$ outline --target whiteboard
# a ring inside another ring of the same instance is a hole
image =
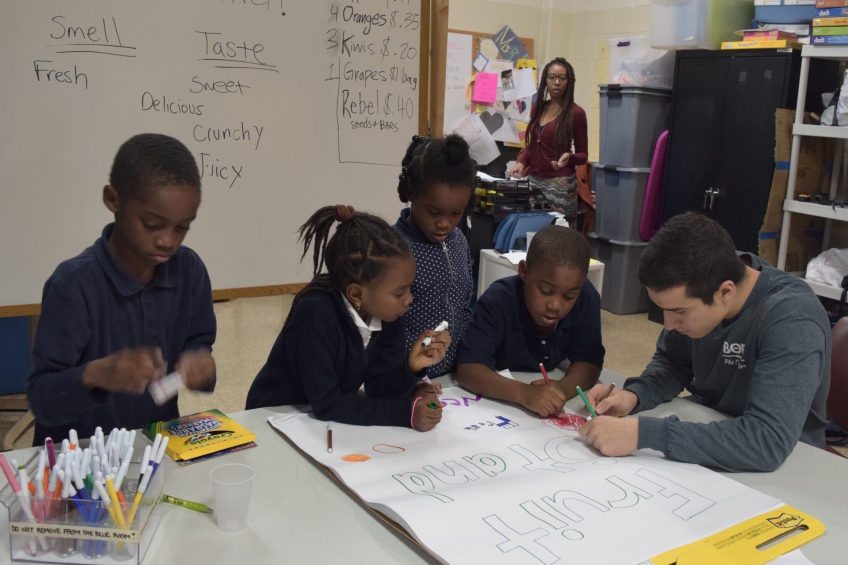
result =
[[[338,3],[324,0],[8,0],[0,7],[0,43],[2,47],[0,97],[4,113],[0,125],[0,306],[40,302],[43,284],[60,262],[78,254],[95,241],[104,225],[113,219],[100,200],[115,153],[123,142],[139,132],[168,133],[188,145],[201,167],[202,205],[184,244],[196,250],[207,265],[214,289],[276,285],[310,280],[312,263],[298,266],[301,250],[296,243],[296,230],[319,206],[342,203],[381,215],[392,224],[401,206],[395,191],[400,162],[412,135],[417,133],[419,106],[420,0],[358,0]]]

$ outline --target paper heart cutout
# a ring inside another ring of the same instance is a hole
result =
[[[494,133],[504,125],[504,117],[500,114],[490,114],[487,112],[485,112],[480,115],[480,119],[486,127],[490,134]]]

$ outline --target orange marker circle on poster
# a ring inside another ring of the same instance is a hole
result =
[[[342,457],[342,460],[348,462],[364,462],[370,460],[369,456],[361,454],[350,454]]]

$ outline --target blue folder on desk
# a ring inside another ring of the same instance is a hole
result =
[[[535,232],[548,225],[553,224],[556,218],[546,211],[539,211],[537,212],[528,212],[511,214],[504,219],[497,227],[493,238],[494,248],[499,251],[505,252],[514,248],[515,243],[518,238],[526,238],[527,232]]]

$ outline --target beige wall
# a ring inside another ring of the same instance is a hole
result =
[[[502,1],[478,0],[450,0],[449,7],[449,28],[484,33],[495,33],[508,23],[512,30],[519,36],[532,38],[539,42],[541,26],[541,8],[542,0],[524,0]]]
[[[587,111],[589,140],[589,158],[597,161],[599,137],[599,108],[598,83],[609,83],[609,38],[650,34],[650,0],[450,0],[449,28],[494,33],[508,23],[518,36],[531,37],[536,41],[536,57],[541,65],[558,56],[563,56],[574,65],[576,79],[575,102]]]

